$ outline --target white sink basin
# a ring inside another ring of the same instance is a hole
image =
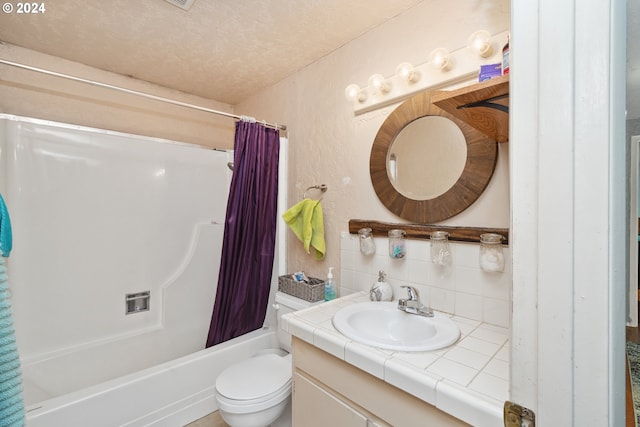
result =
[[[456,342],[460,335],[460,331],[456,324],[448,317],[439,313],[434,313],[434,317],[427,317],[406,313],[397,308],[397,302],[366,302],[353,304],[343,308],[336,312],[332,320],[334,327],[345,336],[361,343],[384,349],[399,351],[431,351],[446,347]]]

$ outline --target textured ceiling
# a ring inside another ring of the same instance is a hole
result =
[[[46,12],[41,14],[0,13],[0,40],[37,51],[233,105],[243,100],[256,91],[271,85],[324,56],[367,31],[424,0],[196,0],[189,11],[185,11],[163,0],[52,0],[45,2]],[[627,118],[640,118],[640,0],[628,1]]]
[[[196,0],[190,10],[185,11],[163,0],[54,0],[45,2],[46,12],[41,14],[0,13],[0,40],[37,51],[230,104],[236,104],[258,90],[273,84],[324,56],[367,31],[423,0]]]

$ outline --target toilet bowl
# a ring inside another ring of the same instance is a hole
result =
[[[278,419],[289,403],[291,391],[291,355],[283,357],[275,354],[267,354],[254,357],[235,364],[223,371],[216,380],[216,398],[220,413],[227,424],[234,427],[263,427],[271,424]]]
[[[314,305],[319,303],[312,303],[278,292],[275,307],[277,311],[279,343],[285,351],[280,353],[276,352],[262,352],[251,358],[237,363],[224,370],[216,379],[215,390],[219,413],[227,424],[233,427],[243,427],[290,426],[290,405],[292,369],[291,355],[286,352],[290,350],[291,336],[280,329],[280,318],[284,314]]]

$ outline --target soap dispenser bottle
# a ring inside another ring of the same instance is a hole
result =
[[[324,301],[328,301],[332,300],[336,298],[336,286],[333,280],[333,268],[335,267],[330,267],[327,276],[327,280],[325,281],[324,292]]]
[[[391,286],[386,280],[386,275],[384,271],[380,270],[379,275],[377,282],[374,282],[370,290],[370,299],[373,301],[391,301],[393,297],[393,291]]]

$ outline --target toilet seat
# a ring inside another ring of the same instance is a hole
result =
[[[230,367],[221,373],[216,380],[215,386],[219,408],[222,410],[234,413],[247,413],[257,411],[271,407],[288,398],[291,392],[291,378],[292,374],[290,357],[283,357],[273,354],[266,354],[245,360]]]

